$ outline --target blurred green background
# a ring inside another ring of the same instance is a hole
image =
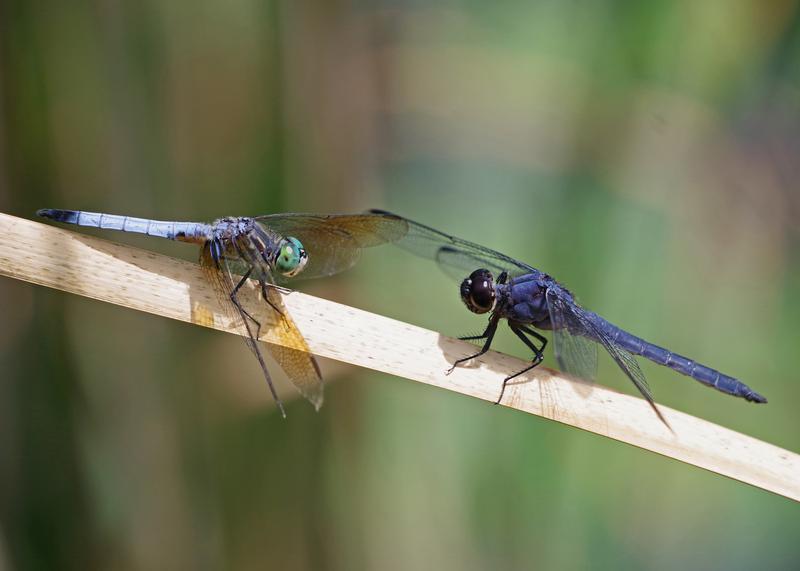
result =
[[[800,9],[795,1],[391,2],[270,1],[72,2],[3,0],[0,10],[0,211],[30,218],[39,207],[63,207],[186,221],[282,211],[352,212],[380,206],[505,252],[557,276],[590,308],[639,335],[741,378],[771,400],[767,406],[751,406],[651,364],[643,365],[659,402],[795,451],[800,450],[798,321],[800,317]],[[326,361],[327,401],[319,414],[299,398],[288,403],[288,420],[279,419],[255,361],[238,338],[2,278],[0,285],[0,567],[7,569],[582,569],[586,568],[799,569],[800,511],[791,501],[658,456],[537,418],[403,380]],[[392,247],[371,251],[353,273],[297,286],[306,291],[454,335],[479,331],[485,320],[464,310],[454,285],[431,264]],[[197,257],[191,246],[106,232],[103,237],[190,259]],[[634,390],[604,355],[599,382],[633,394]],[[526,357],[520,343],[504,330],[495,348]]]

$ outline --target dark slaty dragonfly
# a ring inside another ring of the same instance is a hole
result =
[[[407,219],[408,231],[396,244],[414,253],[436,261],[445,272],[461,281],[460,291],[462,300],[469,310],[477,314],[490,313],[489,324],[481,335],[460,338],[466,340],[485,340],[481,351],[455,361],[453,367],[482,355],[489,350],[500,320],[505,319],[510,329],[535,355],[529,366],[505,379],[497,402],[501,402],[507,382],[541,364],[547,339],[530,327],[551,331],[556,359],[561,370],[590,381],[594,379],[597,366],[597,345],[602,346],[645,398],[662,421],[666,422],[654,402],[650,388],[634,356],[639,355],[725,393],[758,403],[766,403],[767,399],[740,381],[633,335],[580,306],[569,291],[549,275],[499,252],[444,233]],[[390,215],[384,211],[374,210],[370,212]]]
[[[370,213],[353,215],[277,214],[254,217],[227,217],[208,223],[162,221],[73,210],[41,209],[37,215],[62,223],[139,233],[201,245],[200,263],[223,306],[241,330],[244,340],[257,359],[280,412],[285,418],[285,413],[257,343],[262,331],[262,322],[256,320],[240,301],[238,293],[251,277],[256,280],[262,296],[271,315],[267,323],[272,333],[282,340],[283,345],[268,344],[269,351],[300,392],[318,410],[323,401],[323,384],[319,368],[306,343],[287,311],[278,292],[279,285],[300,274],[305,278],[328,276],[346,270],[356,262],[363,248],[398,240],[407,232],[407,222],[400,217],[383,213]]]

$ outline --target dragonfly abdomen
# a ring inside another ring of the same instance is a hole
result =
[[[718,371],[639,338],[612,325],[614,332],[610,335],[616,343],[631,353],[644,357],[660,365],[668,367],[680,373],[727,394],[743,398],[749,401],[763,403],[767,402],[766,398],[756,392],[736,378],[723,374]]]
[[[49,209],[42,209],[37,211],[37,215],[59,222],[81,226],[138,233],[175,240],[191,242],[200,242],[205,241],[210,233],[210,225],[192,222],[162,221],[101,213],[71,210]]]

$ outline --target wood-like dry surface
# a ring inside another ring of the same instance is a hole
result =
[[[503,405],[612,438],[764,489],[800,502],[800,455],[666,407],[660,408],[675,432],[669,432],[643,400],[594,384],[587,384],[540,367],[507,388]],[[0,213],[0,274],[10,277],[150,313],[234,333],[239,331],[227,318],[198,265],[40,223]],[[314,354],[420,382],[489,401],[495,401],[504,376],[523,367],[524,361],[491,351],[473,366],[457,368],[450,376],[444,373],[455,359],[475,351],[475,346],[419,327],[297,292],[283,295],[287,307]],[[761,409],[747,407],[754,414],[764,413]],[[273,341],[267,332],[261,340]]]

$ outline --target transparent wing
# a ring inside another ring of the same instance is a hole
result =
[[[585,346],[590,343],[584,338],[576,342],[576,337],[585,337],[602,345],[622,371],[632,382],[664,424],[669,425],[654,402],[652,392],[634,355],[621,347],[597,324],[591,313],[584,310],[575,304],[573,300],[565,298],[560,290],[548,289],[547,298],[554,329],[554,339],[556,354],[560,367],[564,367],[568,373],[575,374],[592,381],[594,375],[585,378],[579,371],[587,368],[590,360],[594,359],[592,371],[596,371],[596,348],[591,358]],[[556,331],[557,323],[562,333]],[[565,328],[569,333],[563,334]],[[563,351],[559,358],[559,350]]]
[[[634,355],[614,343],[608,335],[598,330],[594,334],[598,336],[600,342],[608,352],[617,364],[645,398],[652,405],[654,401],[651,390],[642,371],[637,362]]]
[[[597,347],[595,343],[585,336],[586,326],[575,315],[571,301],[561,298],[557,290],[547,289],[546,296],[552,328],[554,351],[560,369],[568,374],[576,376],[588,381],[594,381],[597,369]]]
[[[232,301],[230,296],[241,277],[246,274],[250,267],[240,260],[221,262],[219,268],[215,263],[211,255],[209,245],[205,244],[201,251],[200,264],[207,279],[212,285],[220,305],[231,325],[237,328],[250,349],[256,351],[254,336],[255,332],[248,321],[246,316]]]
[[[483,268],[490,270],[496,279],[504,270],[511,275],[519,275],[526,272],[517,271],[515,266],[508,264],[504,265],[486,256],[479,256],[469,250],[464,250],[452,245],[442,245],[435,253],[434,260],[442,271],[456,281],[461,281],[476,269]]]
[[[262,216],[254,218],[259,223],[283,236],[292,236],[300,240],[308,254],[308,263],[301,273],[291,280],[328,276],[341,272],[353,266],[358,259],[363,248],[396,241],[404,236],[408,228],[408,223],[400,217],[385,213],[369,213],[353,215],[325,215],[288,213]],[[276,275],[277,280],[285,284],[286,279]]]
[[[538,271],[532,267],[499,252],[445,233],[419,223],[404,219],[408,226],[407,232],[396,241],[398,245],[416,255],[436,261],[445,273],[459,281],[476,269],[485,268],[497,275],[505,271],[512,277]],[[383,211],[373,210],[370,212],[388,214]]]
[[[282,404],[276,393],[270,374],[262,357],[256,340],[259,333],[257,324],[247,316],[244,309],[236,306],[231,299],[231,295],[242,276],[247,274],[252,268],[241,260],[222,260],[218,267],[211,253],[211,243],[207,242],[202,247],[200,257],[200,264],[207,279],[215,291],[220,306],[228,318],[230,324],[237,329],[246,345],[257,358],[272,395],[282,415],[286,416]]]
[[[600,342],[605,348],[617,364],[633,383],[648,403],[660,420],[672,431],[670,426],[655,403],[651,390],[636,360],[634,355],[619,346],[606,334],[597,328],[594,333],[599,334]]]
[[[269,276],[269,269],[265,267],[256,268],[239,258],[228,258],[221,260],[219,267],[214,261],[207,243],[201,251],[200,262],[208,281],[212,284],[220,304],[231,322],[239,331],[245,343],[257,358],[272,394],[281,412],[285,416],[283,408],[259,348],[258,338],[263,332],[270,331],[293,348],[266,343],[268,350],[298,389],[318,410],[323,401],[323,385],[318,365],[308,350],[307,344],[289,316],[277,291],[265,283],[261,293],[267,296],[264,301],[265,309],[261,311],[252,311],[242,305],[238,306],[231,300],[231,295],[242,276],[253,270],[262,276]]]
[[[268,343],[266,346],[274,358],[286,373],[290,380],[303,396],[313,404],[317,411],[323,405],[323,383],[319,367],[305,340],[293,321],[282,301],[280,293],[275,288],[265,284],[262,290],[267,299],[270,309],[278,314],[279,319],[277,324],[271,325],[271,332],[282,341],[282,345]]]

